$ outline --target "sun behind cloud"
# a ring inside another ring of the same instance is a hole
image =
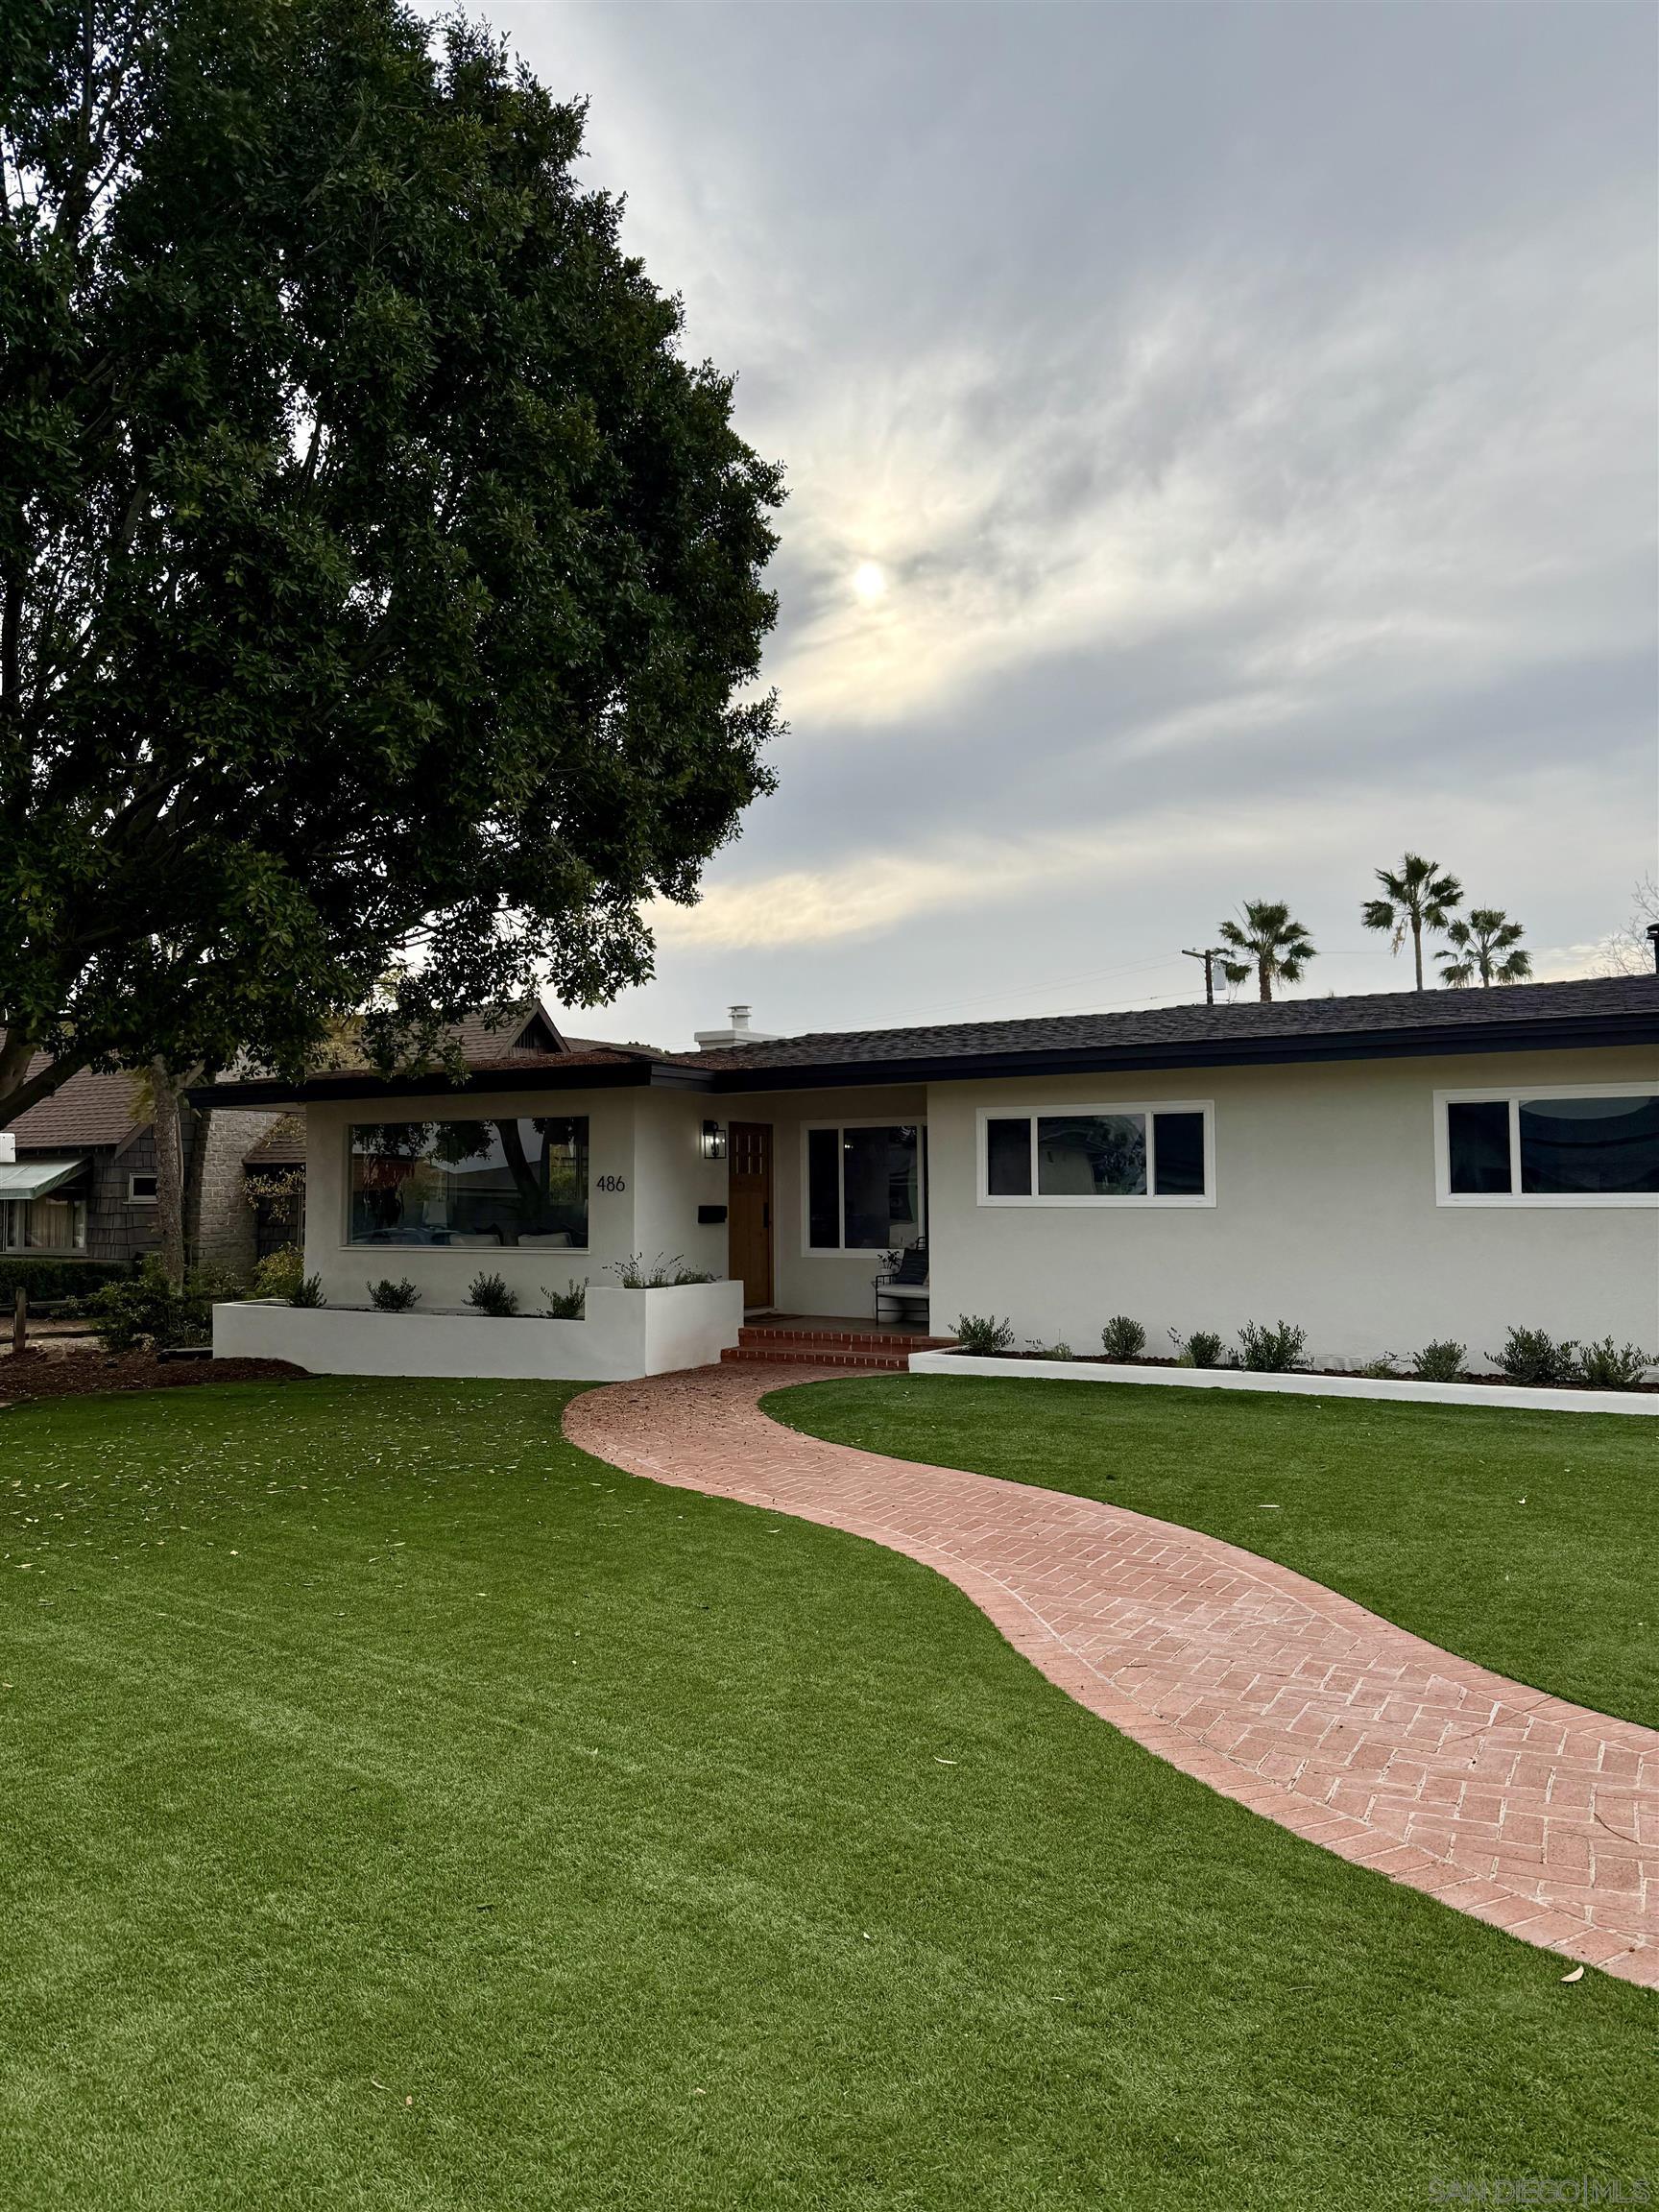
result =
[[[868,606],[874,604],[886,594],[887,587],[886,575],[879,564],[868,560],[859,564],[854,573],[853,588],[854,595],[861,604]]]

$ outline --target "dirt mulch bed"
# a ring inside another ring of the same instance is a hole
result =
[[[163,1361],[151,1353],[100,1356],[84,1353],[55,1357],[42,1351],[30,1350],[0,1358],[0,1404],[56,1397],[185,1386],[212,1382],[263,1381],[279,1382],[306,1377],[306,1369],[276,1359],[243,1358]]]

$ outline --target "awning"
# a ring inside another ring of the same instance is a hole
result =
[[[27,1200],[39,1197],[57,1189],[81,1173],[87,1164],[85,1156],[71,1159],[0,1162],[0,1200]]]

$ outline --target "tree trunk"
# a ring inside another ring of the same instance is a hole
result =
[[[1262,1002],[1272,1002],[1271,975],[1271,969],[1267,958],[1263,957],[1259,960],[1259,982],[1260,998]]]
[[[203,1262],[202,1239],[204,1188],[207,1148],[212,1117],[210,1108],[201,1112],[186,1108],[190,1140],[188,1168],[185,1176],[182,1205],[182,1241],[186,1265],[200,1266]]]
[[[1421,920],[1413,915],[1411,924],[1413,941],[1415,974],[1415,988],[1419,993],[1424,989],[1422,949]]]
[[[180,1088],[165,1066],[159,1061],[151,1064],[150,1080],[153,1102],[153,1128],[156,1166],[156,1208],[162,1262],[171,1285],[180,1288],[185,1275],[182,1136]]]

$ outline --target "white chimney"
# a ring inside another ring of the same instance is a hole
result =
[[[695,1042],[698,1049],[714,1049],[775,1041],[775,1034],[757,1031],[750,1027],[751,1007],[744,1002],[729,1006],[729,1026],[724,1029],[695,1032]]]
[[[15,1162],[15,1137],[12,1131],[0,1131],[0,1164],[10,1164]]]

